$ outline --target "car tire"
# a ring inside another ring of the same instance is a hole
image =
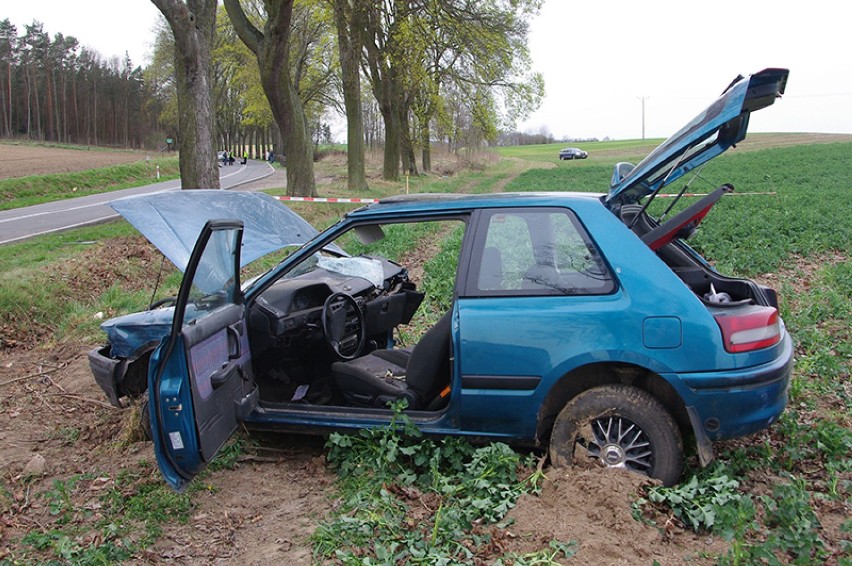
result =
[[[569,401],[556,418],[550,440],[551,463],[557,467],[588,463],[593,463],[612,468],[623,468],[661,480],[666,485],[673,485],[681,475],[683,463],[683,444],[679,428],[664,406],[650,394],[638,388],[622,385],[605,385],[588,390]]]

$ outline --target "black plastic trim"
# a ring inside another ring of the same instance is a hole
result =
[[[541,376],[498,376],[476,375],[474,376],[462,376],[462,389],[485,389],[508,390],[535,390],[541,380]]]

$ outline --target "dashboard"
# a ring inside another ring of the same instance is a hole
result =
[[[334,258],[334,263],[320,268],[321,263],[291,277],[285,277],[272,284],[255,299],[249,310],[249,333],[253,360],[259,373],[280,371],[282,365],[292,368],[301,364],[314,364],[319,360],[328,365],[335,361],[328,354],[322,330],[323,307],[327,298],[336,293],[345,293],[353,297],[364,314],[365,333],[378,343],[387,342],[387,333],[397,325],[408,323],[424,297],[408,279],[407,270],[395,262],[376,256],[358,256],[359,263],[354,269],[345,265],[347,258]],[[361,276],[350,274],[363,267],[365,259],[370,261],[370,273]]]

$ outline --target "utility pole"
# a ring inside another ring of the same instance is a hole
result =
[[[642,123],[642,140],[646,139],[645,138],[645,101],[651,97],[645,96],[637,97],[637,99],[641,101]]]

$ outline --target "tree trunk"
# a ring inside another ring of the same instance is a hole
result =
[[[334,14],[338,37],[339,56],[342,74],[342,85],[347,123],[347,188],[353,192],[361,192],[368,188],[365,171],[365,147],[363,121],[361,108],[360,65],[361,45],[359,23],[354,10],[350,9],[348,0],[334,0]]]
[[[7,65],[8,93],[8,132],[10,137],[14,127],[13,112],[12,86],[12,82],[11,61]]]
[[[286,166],[287,194],[291,196],[316,196],[316,189],[313,166],[313,148],[307,126],[302,102],[290,68],[290,41],[293,0],[264,0],[267,16],[264,32],[260,32],[247,18],[238,0],[225,0],[224,5],[239,37],[256,56],[261,76],[261,83],[278,127],[275,148],[276,158]]]
[[[401,152],[403,171],[410,176],[417,176],[418,174],[411,132],[409,116],[408,112],[404,105],[400,104],[397,107],[399,113]]]
[[[45,71],[45,102],[44,106],[46,114],[46,139],[52,141],[56,140],[54,129],[54,108],[52,82],[51,78],[52,74],[52,70],[49,66]]]
[[[207,188],[220,188],[218,167],[215,162],[215,124],[212,102],[211,57],[216,29],[215,25],[217,4],[216,0],[189,0],[185,3],[178,0],[152,0],[168,21],[175,39],[175,69],[178,105],[179,157],[182,189]]]
[[[383,167],[383,179],[393,181],[399,180],[400,174],[400,129],[398,115],[392,108],[383,106],[381,111],[385,128],[384,158]]]
[[[430,129],[428,121],[421,125],[422,162],[423,173],[432,173],[431,156]]]

